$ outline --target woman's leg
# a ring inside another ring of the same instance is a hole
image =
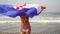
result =
[[[21,27],[21,29],[20,33],[23,34],[30,34],[31,32],[31,30],[30,25],[28,29],[27,26],[25,26],[27,29]]]
[[[19,33],[24,34],[30,34],[31,32],[31,27],[29,21],[29,17],[26,13],[24,16],[21,16],[21,23],[22,21],[21,26],[21,32]]]

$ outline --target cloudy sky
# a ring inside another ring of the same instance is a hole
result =
[[[32,4],[30,3],[34,4],[38,4],[45,5],[47,7],[45,11],[48,12],[60,12],[60,0],[0,0],[0,4],[7,4],[16,5],[20,5],[25,3],[29,3]]]

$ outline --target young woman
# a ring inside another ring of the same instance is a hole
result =
[[[28,14],[24,14],[24,16],[21,16],[21,32],[20,32],[21,34],[30,34],[31,33],[31,27],[29,22],[29,15]],[[37,13],[36,16],[39,15],[46,7],[45,6],[35,6],[35,5],[29,5],[22,8],[28,8],[28,9],[32,7],[35,7],[35,8],[32,8],[32,9],[35,9],[36,8],[37,9]],[[31,12],[33,12],[33,10]],[[32,13],[31,14],[33,15]],[[31,9],[30,9],[31,10]]]
[[[13,18],[19,16],[20,16],[21,20],[21,29],[20,33],[23,34],[30,34],[31,32],[31,27],[29,21],[29,17],[32,18],[35,16],[39,15],[46,7],[45,6],[41,6],[36,4],[26,4],[28,5],[25,4],[21,6],[15,6],[4,4],[0,4],[0,14],[2,14],[6,16],[13,17]]]

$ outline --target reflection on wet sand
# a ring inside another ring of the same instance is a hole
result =
[[[31,34],[60,34],[60,23],[56,23],[58,22],[54,23],[53,22],[51,23],[40,23],[36,22],[34,23],[30,23],[32,27],[32,31]],[[4,23],[2,24],[1,22],[0,27],[0,34],[19,34],[20,23],[12,24],[8,23]]]

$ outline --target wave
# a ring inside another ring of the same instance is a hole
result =
[[[56,23],[60,23],[60,17],[33,17],[35,18],[30,18],[29,22],[36,23],[34,22],[43,23],[41,22],[46,23],[52,23],[52,22]],[[13,18],[9,19],[11,18],[0,18],[0,23],[20,23],[22,21],[18,18],[12,19]]]

